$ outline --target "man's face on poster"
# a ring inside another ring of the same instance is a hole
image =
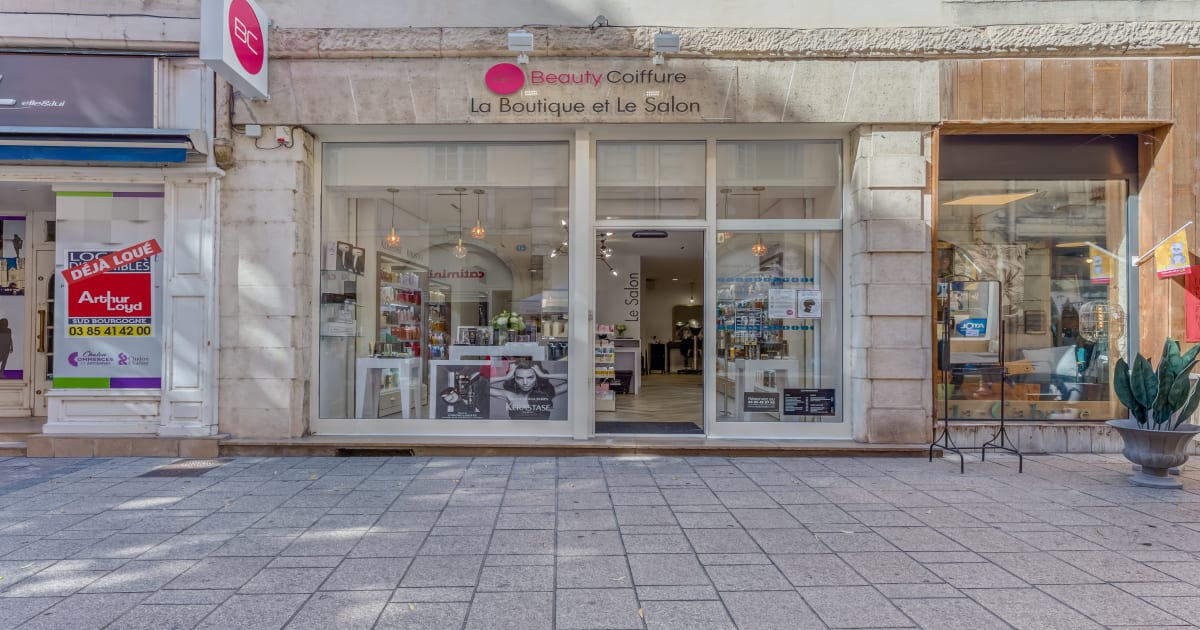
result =
[[[532,368],[518,368],[514,374],[514,381],[517,387],[523,392],[527,393],[532,391],[537,381],[537,376]]]

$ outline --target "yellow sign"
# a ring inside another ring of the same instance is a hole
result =
[[[1090,276],[1092,284],[1103,285],[1110,284],[1113,276],[1113,257],[1104,250],[1095,246],[1089,246],[1090,264]]]
[[[1158,278],[1164,278],[1187,274],[1191,272],[1190,261],[1190,255],[1185,230],[1181,229],[1158,245],[1154,252],[1157,274]]]

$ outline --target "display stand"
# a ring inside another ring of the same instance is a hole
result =
[[[1004,328],[1001,323],[1003,311],[1003,285],[997,281],[943,278],[938,284],[938,333],[936,359],[943,401],[942,425],[929,448],[929,461],[932,462],[934,449],[938,447],[956,454],[960,457],[960,474],[965,472],[965,457],[962,451],[979,450],[983,462],[988,448],[1006,451],[1018,456],[1018,473],[1023,472],[1023,455],[1006,431],[1006,388],[1008,381],[1004,343]],[[950,390],[954,375],[978,375],[982,386],[990,378],[999,383],[999,427],[990,440],[977,447],[957,446],[950,432]],[[954,352],[951,345],[954,339],[969,340],[973,337],[990,338],[989,330],[995,331],[995,355],[987,352]],[[954,304],[957,294],[972,293],[976,296],[994,296],[993,300],[982,300],[983,308]],[[956,306],[981,318],[972,317],[959,322],[955,321]]]

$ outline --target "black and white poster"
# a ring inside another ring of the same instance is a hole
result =
[[[439,361],[430,361],[434,368],[434,395],[435,417],[439,419],[489,419],[490,399],[490,384],[484,373],[489,364],[483,361],[476,361],[461,363],[451,363]]]
[[[783,393],[783,415],[788,416],[832,416],[836,414],[835,395],[835,389],[785,389]]]
[[[743,399],[743,412],[779,412],[779,394],[772,392],[745,392]]]
[[[527,420],[567,420],[567,363],[563,361],[534,361],[522,359],[513,361],[499,361],[494,363],[491,377],[492,417],[496,419]]]

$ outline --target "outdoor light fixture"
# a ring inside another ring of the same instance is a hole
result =
[[[508,50],[518,52],[517,64],[528,64],[528,57],[526,53],[534,50],[534,46],[533,35],[521,29],[508,33]]]
[[[388,190],[391,194],[392,198],[391,221],[391,227],[389,235],[385,239],[385,245],[390,248],[398,248],[400,244],[400,238],[396,233],[394,224],[395,220],[395,214],[396,204],[395,200],[398,189],[396,188],[389,188]]]
[[[680,51],[680,39],[679,35],[666,31],[655,34],[654,39],[654,48],[653,63],[656,65],[661,65],[665,63],[664,53],[676,53]]]
[[[474,189],[477,201],[477,220],[475,225],[471,230],[471,235],[475,240],[480,240],[486,237],[486,229],[481,225],[480,202],[480,196],[486,193],[481,189]]]

